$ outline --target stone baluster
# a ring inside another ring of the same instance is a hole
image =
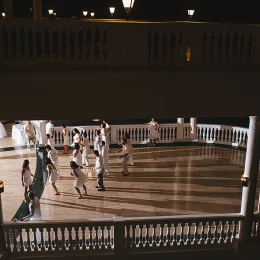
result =
[[[205,223],[201,222],[201,226],[200,239],[200,244],[203,245],[205,241],[204,234],[204,224]]]
[[[26,247],[27,252],[31,252],[32,251],[31,248],[32,250],[31,246],[30,233],[30,228],[26,227],[25,229],[26,233],[27,241],[26,240],[27,245],[27,249]]]
[[[237,228],[236,227],[237,225],[235,221],[234,220],[232,224],[233,228],[232,231],[231,242],[237,241],[236,240],[236,232]]]
[[[226,240],[225,238],[226,243],[230,243],[230,222],[228,221],[226,223],[227,227],[226,236]]]
[[[104,228],[105,228],[102,224],[101,229],[101,249],[105,249],[105,245],[104,234]]]
[[[139,244],[138,242],[139,248],[141,248],[143,247],[143,224],[140,224],[139,227]]]
[[[85,234],[86,230],[85,226],[83,226],[81,227],[82,233],[82,250],[85,251],[87,249],[86,244],[86,239]]]
[[[191,229],[192,224],[188,222],[187,225],[187,236],[186,245],[189,245],[187,246],[191,245],[191,241],[190,237]]]
[[[178,224],[176,223],[174,223],[173,226],[173,233],[174,231],[173,236],[173,246],[177,246],[177,228]]]
[[[45,242],[44,244],[45,240],[44,242],[43,232],[43,228],[41,226],[38,230],[36,227],[36,240],[37,238],[37,232],[38,234],[40,231],[41,240],[40,244],[41,242],[41,251],[45,251]]]
[[[193,245],[197,245],[198,243],[198,227],[196,222],[194,222],[194,234]]]
[[[72,227],[70,226],[68,227],[67,227],[69,234],[69,240],[68,238],[69,246],[69,250],[72,251],[73,250],[73,246],[72,233]]]
[[[78,251],[80,249],[79,242],[79,226],[76,225],[74,228],[75,230],[75,249]]]
[[[24,245],[23,238],[22,234],[23,236],[22,231],[22,227],[21,229],[17,229],[19,233],[20,243],[20,252],[24,252]]]
[[[184,228],[183,223],[180,223],[180,244],[179,242],[180,246],[182,246],[184,245]]]
[[[89,249],[92,250],[93,250],[93,238],[92,234],[93,228],[92,226],[89,226]]]
[[[136,224],[132,225],[132,248],[136,248],[136,225],[134,225]]]
[[[155,247],[156,247],[157,243],[156,238],[156,229],[157,225],[155,224],[153,224],[153,237],[152,246]]]
[[[167,223],[167,229],[166,242],[166,246],[169,247],[170,247],[171,243],[170,238],[171,227],[171,223]]]
[[[164,245],[164,224],[160,224],[160,239],[159,243],[160,247],[163,247]]]
[[[51,229],[52,228],[48,227],[45,229],[47,230],[48,238],[48,251],[52,251],[52,247],[51,234]]]
[[[36,228],[34,227],[32,228],[33,236],[34,250],[34,252],[38,252],[37,238],[36,235]]]
[[[126,247],[129,248],[130,246],[130,226],[128,223],[126,226]]]
[[[63,252],[64,251],[66,250],[66,246],[65,233],[65,227],[62,227],[60,228],[62,236],[61,238],[62,248]]]
[[[206,244],[211,244],[211,225],[209,221],[208,223],[208,228],[207,226],[208,231],[207,229],[207,235]]]
[[[58,228],[56,227],[53,228],[55,239],[55,251],[59,251],[59,245],[58,232]]]
[[[149,248],[150,244],[149,243],[149,232],[150,224],[146,224],[145,228],[146,226],[145,233],[146,231],[145,236],[145,247],[148,248]]]
[[[221,220],[220,229],[220,234],[219,243],[222,244],[224,243],[224,226],[222,221]]]
[[[213,243],[216,244],[218,243],[218,231],[217,233],[218,225],[215,223],[217,222],[213,222],[214,227],[213,231],[214,229],[213,234],[214,234],[213,237]]]
[[[107,227],[108,236],[107,234],[107,249],[111,249],[112,248],[111,241],[111,227],[109,224]],[[129,239],[128,244],[130,240],[130,232],[129,234],[129,238],[127,239]]]

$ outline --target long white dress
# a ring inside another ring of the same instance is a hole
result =
[[[149,138],[151,139],[155,139],[159,138],[159,133],[157,124],[156,124],[152,122],[150,124],[150,129]]]
[[[89,143],[87,138],[83,138],[82,144],[85,146],[83,146],[82,159],[82,163],[85,164],[87,165],[85,166],[89,166],[89,164],[88,155],[90,150]]]
[[[65,128],[62,129],[64,141],[64,146],[67,145],[69,145],[69,141],[68,130]],[[66,135],[65,133],[66,131]]]
[[[7,133],[5,128],[3,124],[0,122],[0,138],[2,138],[8,135],[7,134]]]
[[[31,185],[32,185],[31,174],[31,170],[26,170],[25,168],[25,171],[23,175],[24,186],[27,187]]]
[[[98,150],[99,154],[101,154],[101,152],[100,139],[101,139],[99,135],[97,135],[96,137],[95,135],[94,142],[94,150]]]

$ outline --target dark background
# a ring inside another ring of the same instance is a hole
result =
[[[241,21],[244,23],[260,23],[260,1],[254,0],[243,1],[227,0],[210,1],[208,0],[150,0],[136,0],[130,18],[140,20],[188,20],[187,9],[196,9],[192,19],[196,21],[223,22],[240,23]],[[110,18],[109,6],[113,6],[117,7],[113,18],[125,18],[125,12],[123,7],[122,0],[42,0],[43,8],[43,15],[47,14],[48,9],[53,9],[57,13],[57,17],[61,18],[75,16],[81,16],[84,9],[95,12],[95,18]],[[32,12],[27,9],[32,8],[32,0],[13,0],[14,10],[15,17],[21,17],[28,18],[32,16]],[[0,0],[0,11],[3,12],[3,0]]]

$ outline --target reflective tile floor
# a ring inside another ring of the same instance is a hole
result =
[[[145,147],[134,148],[135,166],[129,166],[130,176],[122,176],[121,160],[117,152],[119,148],[111,148],[110,153],[109,167],[111,172],[103,179],[107,191],[99,192],[96,188],[96,177],[91,168],[83,170],[90,180],[86,183],[88,194],[84,199],[77,199],[77,194],[73,187],[74,177],[70,176],[69,164],[70,160],[69,154],[63,154],[61,149],[59,153],[59,157],[61,169],[61,177],[56,183],[61,195],[53,195],[51,184],[47,182],[40,198],[42,215],[44,220],[58,220],[100,218],[119,216],[132,217],[216,213],[231,213],[240,212],[242,190],[239,177],[243,174],[246,153],[244,150],[232,149],[224,147],[208,146],[203,145],[181,146],[176,144],[171,146]],[[0,179],[4,180],[5,186],[5,191],[2,195],[3,210],[4,220],[11,220],[23,201],[23,188],[21,184],[21,167],[24,159],[30,159],[32,172],[36,171],[36,150],[18,149],[19,145],[13,143],[10,136],[0,139],[0,148],[17,146],[17,150],[1,149],[0,154]],[[94,157],[92,153],[89,157],[92,168],[94,165]]]

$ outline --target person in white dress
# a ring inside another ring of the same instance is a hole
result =
[[[68,150],[69,150],[68,148],[69,142],[69,138],[68,131],[65,124],[64,123],[61,125],[62,129],[60,132],[60,133],[63,137],[64,141],[64,152],[62,153],[67,154]]]
[[[82,199],[83,197],[79,188],[82,186],[85,192],[83,195],[88,195],[87,192],[85,184],[88,180],[84,173],[82,172],[80,168],[76,163],[75,161],[71,161],[70,163],[71,171],[72,169],[71,175],[76,177],[76,179],[74,183],[74,187],[78,193],[79,195],[80,196],[76,198],[78,199]]]
[[[103,119],[103,123],[107,126],[105,126],[106,132],[106,141],[105,139],[106,145],[108,150],[110,150],[110,136],[111,128],[109,124],[108,124],[106,119]]]
[[[70,156],[72,160],[73,161],[78,165],[79,165],[81,169],[83,168],[82,163],[82,156],[80,152],[80,147],[79,143],[75,143],[73,152],[72,153]]]
[[[80,145],[81,139],[81,135],[78,129],[76,128],[73,129],[73,135],[74,133],[73,138],[73,144],[72,142],[71,146],[74,147],[75,143],[79,143]],[[82,146],[80,146],[80,149],[79,149],[82,155]]]
[[[31,150],[30,147],[30,141],[32,141],[34,145],[35,149],[36,147],[36,129],[33,123],[29,120],[30,121],[27,121],[23,128],[24,130],[25,135],[27,144],[27,149]]]
[[[86,129],[82,135],[82,137],[81,146],[83,147],[82,158],[82,165],[86,165],[84,166],[89,167],[89,162],[88,155],[90,151],[89,142],[87,136],[87,134]]]
[[[96,150],[100,153],[98,154],[101,154],[101,150],[100,141],[101,141],[100,134],[100,130],[95,130],[94,146],[94,150]]]
[[[122,163],[123,169],[122,173],[124,173],[123,176],[125,176],[129,175],[128,166],[127,168],[127,163],[129,155],[129,148],[127,144],[127,139],[123,138],[122,147],[122,149],[117,152],[119,153],[121,152],[120,158],[122,158]]]
[[[155,146],[156,141],[160,136],[159,131],[160,127],[159,123],[154,120],[154,118],[152,118],[150,122],[147,123],[150,127],[149,137],[150,141],[150,146]]]
[[[46,125],[46,134],[50,134],[51,138],[55,137],[54,136],[54,132],[55,130],[54,129],[53,120],[49,120],[47,124]]]
[[[47,145],[49,145],[50,146],[52,150],[56,150],[54,146],[54,140],[55,139],[51,138],[50,134],[46,134],[47,141]]]
[[[127,160],[128,165],[129,165],[133,166],[134,164],[133,153],[133,149],[132,142],[130,138],[130,135],[127,133],[125,133],[124,136],[125,139],[127,139],[127,144],[129,148],[129,153],[128,162]]]
[[[95,170],[97,178],[97,184],[96,188],[98,188],[98,191],[105,191],[104,182],[103,183],[104,166],[103,161],[101,156],[97,150],[94,150],[93,152],[95,156],[96,160],[95,165],[96,166],[92,169]]]
[[[45,162],[45,163],[47,166],[48,175],[47,179],[51,184],[54,190],[54,195],[58,195],[59,193],[57,188],[55,184],[55,183],[58,179],[59,177],[57,171],[55,167],[51,161],[50,158],[47,158]]]
[[[52,150],[50,146],[51,145],[46,145],[45,147],[47,152],[47,156],[51,161],[55,167],[57,171],[59,178],[60,176],[60,169],[58,155],[58,151],[56,150]]]
[[[0,122],[0,138],[2,138],[6,136],[7,136],[7,132],[3,124]]]
[[[22,182],[22,186],[25,188],[24,193],[24,197],[25,197],[24,201],[27,202],[28,200],[28,194],[32,189],[32,181],[31,176],[34,177],[35,177],[32,173],[29,165],[29,161],[27,158],[23,163],[21,177]]]

